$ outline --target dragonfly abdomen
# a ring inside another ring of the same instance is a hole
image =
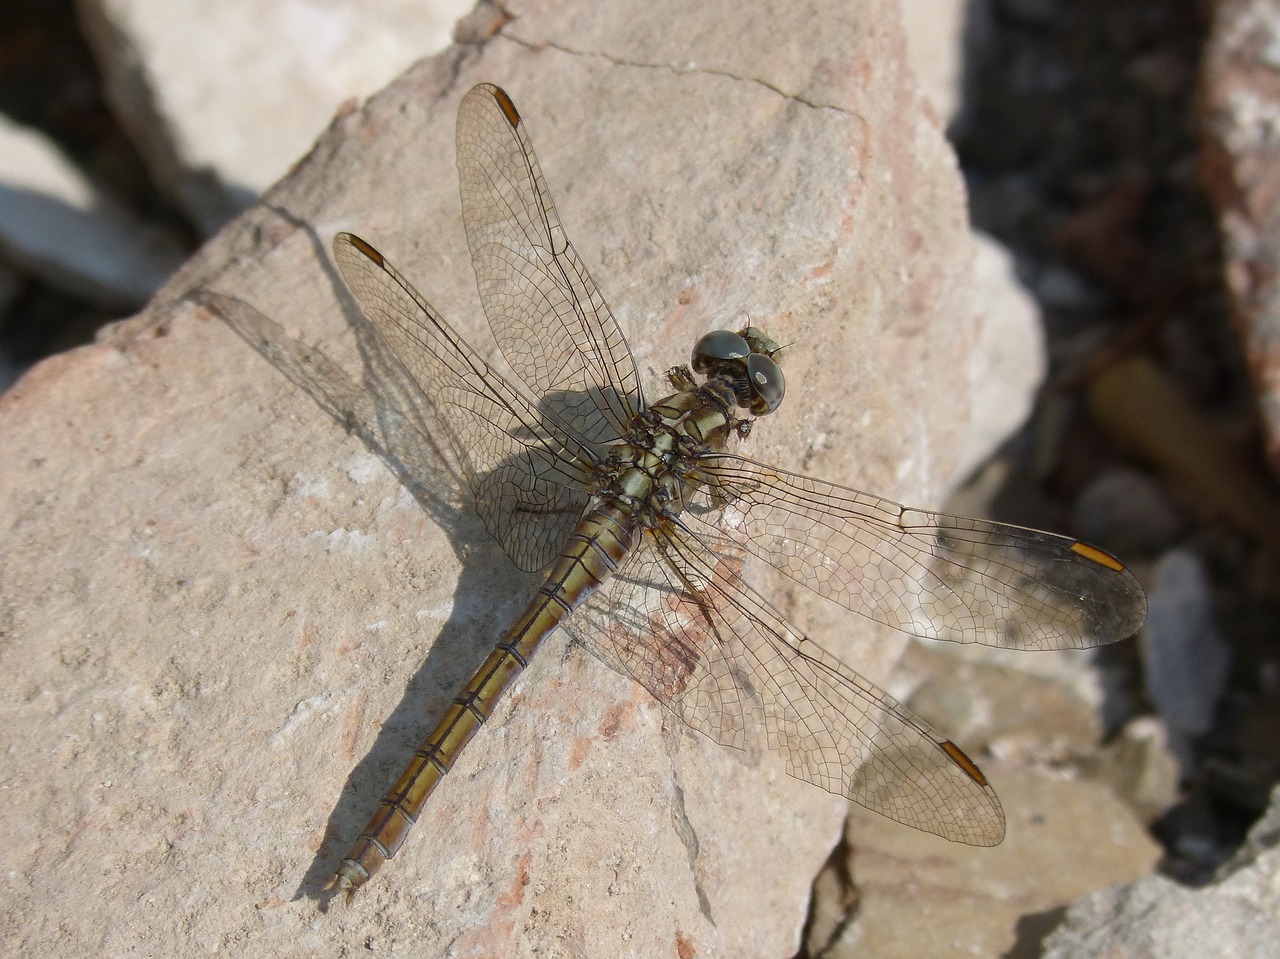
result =
[[[397,781],[384,795],[376,811],[328,884],[351,893],[360,887],[388,860],[396,855],[432,792],[523,669],[544,639],[620,565],[637,541],[639,530],[634,518],[619,504],[606,502],[584,517],[568,540],[536,596],[452,702],[436,727],[418,749]]]

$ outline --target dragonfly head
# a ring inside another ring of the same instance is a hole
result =
[[[759,416],[773,412],[781,403],[785,393],[785,379],[779,365],[782,349],[757,328],[748,327],[736,333],[725,330],[714,331],[701,337],[693,349],[692,364],[694,371],[709,378],[722,377],[730,382],[738,405]]]

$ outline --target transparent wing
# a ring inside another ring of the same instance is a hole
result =
[[[747,549],[783,575],[854,612],[920,637],[1024,649],[1080,648],[1117,641],[1135,633],[1146,617],[1146,598],[1135,577],[1116,559],[1096,548],[1065,536],[997,523],[913,509],[851,489],[774,468],[726,453],[700,457],[698,478],[708,484],[685,511],[684,518],[697,529],[699,521],[745,543]]]
[[[622,436],[630,418],[644,407],[637,369],[619,326],[565,234],[521,118],[505,91],[484,83],[469,91],[459,109],[457,136],[463,218],[484,311],[505,358],[533,395],[547,398],[543,405],[577,436],[597,446]]]
[[[346,282],[361,303],[366,315],[387,341],[437,414],[438,427],[449,433],[450,444],[461,463],[486,527],[516,564],[524,570],[541,569],[555,557],[584,510],[593,463],[592,451],[553,424],[542,421],[536,408],[484,361],[458,334],[374,248],[353,234],[339,233],[334,240],[334,255]]]
[[[755,731],[784,759],[788,773],[905,824],[951,840],[976,845],[994,845],[1004,837],[1004,817],[994,792],[974,763],[954,745],[911,714],[903,706],[788,624],[782,615],[742,580],[745,553],[730,540],[712,535],[714,543],[671,524],[650,536],[635,558],[582,605],[567,627],[577,640],[612,667],[634,678],[690,726],[721,744],[742,748]]]

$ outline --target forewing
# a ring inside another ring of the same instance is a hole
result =
[[[908,508],[855,490],[770,467],[728,453],[700,457],[698,477],[707,484],[685,511],[689,523],[703,522],[729,536],[742,538],[748,550],[785,576],[852,611],[917,636],[1022,649],[1080,648],[1117,641],[1135,633],[1146,618],[1146,599],[1135,577],[1117,560],[1098,549],[1068,537],[1030,529]]]
[[[637,368],[619,326],[564,232],[523,122],[507,94],[496,86],[481,83],[465,96],[459,110],[457,137],[463,218],[484,311],[507,362],[535,396],[544,397],[548,410],[585,441],[598,446],[620,437],[634,414],[644,408]]]
[[[437,415],[438,427],[446,432],[470,484],[485,526],[519,567],[528,571],[542,568],[554,558],[586,506],[592,453],[569,435],[542,421],[530,402],[484,362],[462,338],[372,246],[351,234],[339,233],[334,241],[334,255],[346,282]]]
[[[788,773],[907,825],[953,840],[976,845],[995,845],[1004,835],[1004,817],[994,791],[969,758],[886,694],[794,628],[742,579],[745,554],[726,537],[696,538],[680,527],[670,526],[650,535],[638,555],[586,602],[570,621],[572,635],[608,664],[637,680],[690,726],[724,745],[741,748],[755,734],[784,759]]]

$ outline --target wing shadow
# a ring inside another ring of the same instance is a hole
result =
[[[319,349],[289,337],[283,327],[241,299],[202,288],[189,297],[218,316],[249,345],[385,464],[447,536],[462,562],[453,613],[439,631],[424,660],[407,684],[403,698],[384,722],[371,747],[352,769],[326,825],[324,841],[292,898],[328,899],[322,888],[415,748],[440,718],[453,696],[485,659],[505,624],[499,621],[494,632],[478,634],[470,611],[484,604],[466,599],[491,596],[501,591],[526,599],[535,591],[539,575],[520,571],[486,532],[471,502],[471,491],[447,442],[451,430],[436,428],[437,415],[385,341],[368,322],[328,255],[327,246],[310,226],[278,208],[275,212],[307,235],[345,319],[355,337],[362,369],[359,382]],[[547,397],[539,410],[549,418],[572,421],[567,411],[582,407],[583,397],[570,394]],[[513,604],[512,619],[523,604]]]

